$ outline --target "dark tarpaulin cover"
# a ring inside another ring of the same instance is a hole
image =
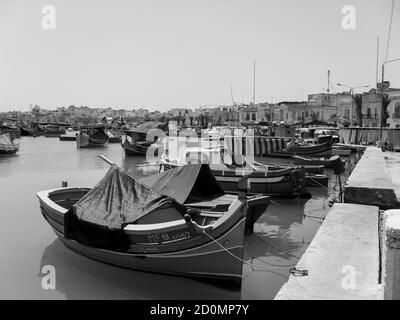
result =
[[[181,204],[199,201],[212,198],[223,195],[224,191],[220,186],[207,164],[191,164],[178,167],[141,179],[141,181],[155,191],[171,197],[175,199]]]
[[[65,214],[65,235],[67,238],[74,239],[83,244],[90,246],[108,249],[126,251],[129,247],[129,241],[123,230],[126,224],[133,223],[138,219],[157,209],[174,207],[184,215],[187,211],[183,206],[177,203],[174,199],[156,192],[122,171],[118,166],[112,165],[105,177]]]

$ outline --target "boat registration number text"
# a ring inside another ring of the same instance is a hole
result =
[[[180,232],[172,232],[156,233],[148,234],[147,237],[149,242],[152,243],[158,243],[167,242],[185,239],[190,238],[190,232],[188,231],[182,231]]]

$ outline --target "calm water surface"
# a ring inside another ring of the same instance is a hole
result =
[[[103,154],[132,174],[139,176],[149,175],[157,172],[157,167],[145,165],[145,159],[140,157],[124,157],[120,144],[111,144],[103,149],[77,149],[74,141],[60,141],[56,138],[36,137],[22,137],[21,142],[21,150],[16,156],[0,157],[0,211],[2,222],[0,226],[0,299],[261,299],[272,299],[287,280],[290,268],[294,266],[313,238],[320,225],[321,219],[329,210],[329,201],[333,196],[334,176],[330,180],[330,189],[310,188],[314,197],[310,200],[288,199],[274,200],[256,225],[254,234],[245,238],[245,260],[253,263],[253,267],[244,264],[242,287],[239,291],[196,280],[133,271],[111,266],[85,258],[64,247],[40,213],[36,192],[61,186],[61,181],[68,181],[68,186],[92,186],[103,177],[110,167],[97,156]],[[56,290],[44,290],[41,285],[43,276],[41,272],[43,265],[53,265],[56,271]],[[351,158],[346,165],[349,170],[354,164],[355,158]],[[303,217],[304,214],[312,217]]]

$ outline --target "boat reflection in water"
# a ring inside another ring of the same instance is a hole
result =
[[[66,248],[58,238],[46,247],[42,255],[38,276],[42,279],[43,275],[40,271],[44,265],[50,265],[54,267],[56,272],[56,290],[64,295],[68,299],[189,299],[240,299],[240,291],[223,289],[204,282],[190,279],[130,270],[98,262],[80,255]],[[190,288],[190,294],[188,297],[188,288]]]

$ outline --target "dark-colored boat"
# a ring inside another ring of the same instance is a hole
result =
[[[296,165],[312,165],[323,166],[326,168],[332,168],[332,164],[329,158],[322,158],[324,157],[319,158],[313,157],[314,158],[310,157],[293,156],[295,166]],[[345,164],[345,160],[343,159],[341,159],[342,163]]]
[[[76,137],[78,133],[67,133],[65,134],[60,136],[59,139],[61,141],[76,141]]]
[[[111,130],[107,130],[106,133],[107,134],[109,139],[108,142],[111,143],[121,143],[122,139],[122,132],[121,130],[109,129]]]
[[[59,137],[60,135],[64,135],[66,132],[65,128],[63,126],[56,124],[49,124],[45,126],[44,136],[47,137]]]
[[[15,154],[18,150],[19,152],[19,144],[14,142],[14,140],[13,136],[9,133],[5,133],[0,135],[0,154],[6,155],[10,155]]]
[[[164,131],[166,131],[168,127],[168,124],[160,122],[146,122],[138,127],[127,130],[124,130],[125,138],[122,144],[122,148],[125,150],[125,154],[129,156],[145,156],[148,149],[154,142],[156,142],[158,137],[156,137],[150,141],[146,140],[148,139],[147,135],[150,130],[158,129]]]
[[[192,277],[218,279],[241,283],[243,256],[243,241],[248,200],[245,189],[229,206],[217,207],[212,210],[182,205],[173,198],[152,190],[143,183],[126,174],[117,165],[112,165],[105,177],[93,188],[63,188],[44,191],[37,193],[43,215],[63,243],[69,248],[87,257],[107,263],[136,270]],[[205,200],[211,197],[210,192],[220,188],[214,178],[214,186],[195,180],[193,185],[187,185],[188,189]]]
[[[39,124],[33,123],[31,125],[27,126],[20,126],[21,134],[21,136],[31,136],[35,137],[37,136],[41,136],[45,134],[45,131]]]
[[[11,123],[12,124],[4,124],[1,126],[0,127],[0,134],[3,134],[8,133],[14,137],[15,138],[20,138],[21,136],[21,132],[20,128],[16,125]]]
[[[80,148],[97,148],[106,146],[108,143],[109,138],[107,134],[106,135],[105,130],[103,126],[94,126],[90,127],[81,127],[80,131],[76,136],[77,147]]]

